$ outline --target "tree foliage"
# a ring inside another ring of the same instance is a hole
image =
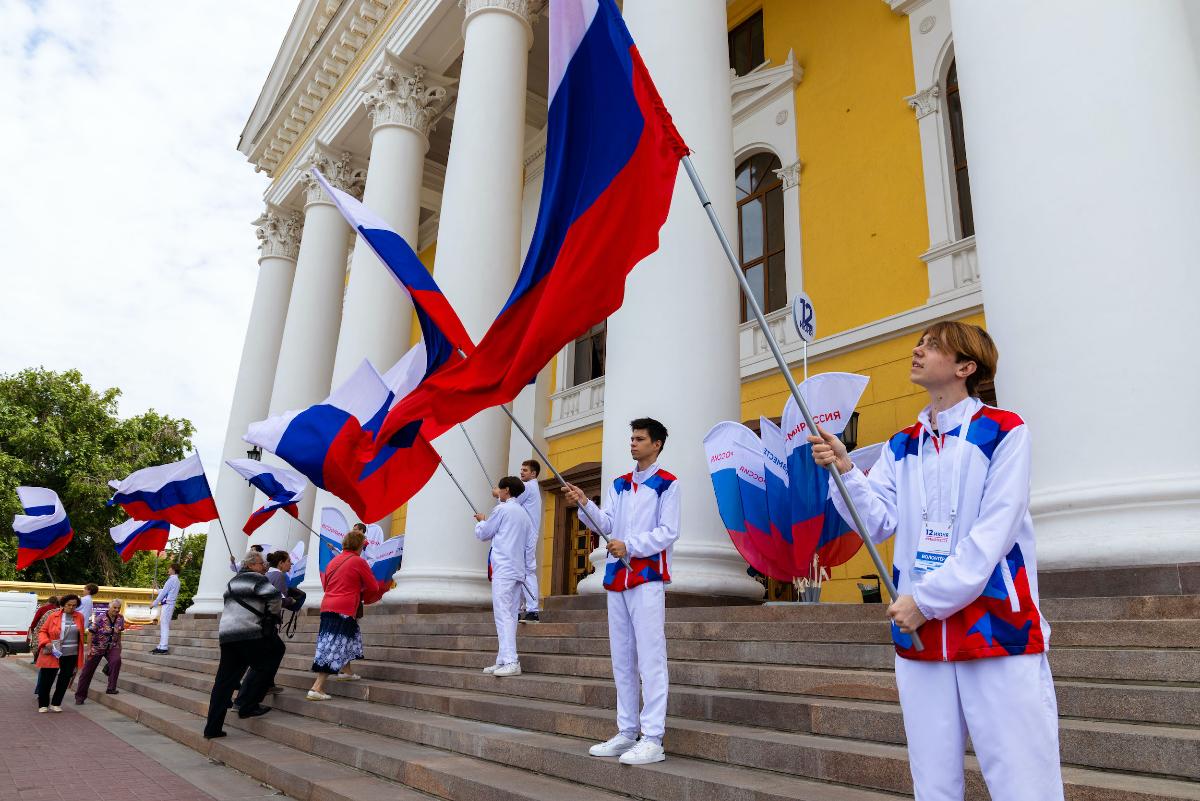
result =
[[[21,511],[15,488],[21,485],[48,487],[59,494],[76,533],[69,547],[49,560],[55,580],[65,583],[88,583],[129,586],[150,586],[155,556],[141,553],[123,565],[107,529],[127,519],[122,509],[105,505],[111,494],[107,481],[122,478],[137,469],[179,460],[190,451],[194,426],[186,419],[169,417],[153,410],[125,419],[118,417],[119,388],[95,391],[76,370],[60,372],[31,367],[16,373],[0,375],[0,518],[0,579],[47,580],[46,566],[41,560],[20,573],[15,571],[17,540],[8,522]],[[188,565],[199,575],[199,556]],[[165,581],[165,565],[160,565],[159,581]],[[174,541],[168,550],[177,549],[181,543]]]

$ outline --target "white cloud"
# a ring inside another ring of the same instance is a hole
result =
[[[295,5],[279,0],[251,0],[239,3],[45,0],[0,0],[0,103],[0,151],[4,157],[4,191],[0,193],[0,279],[5,302],[0,331],[0,373],[40,365],[57,370],[78,368],[95,388],[121,387],[123,417],[149,409],[190,419],[197,425],[196,441],[214,483],[256,277],[257,243],[250,223],[261,211],[266,182],[236,149],[237,140],[292,17]]]

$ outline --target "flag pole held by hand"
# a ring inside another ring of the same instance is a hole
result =
[[[751,310],[806,423],[810,432],[817,433],[817,427],[776,340],[740,266],[738,260],[714,210],[711,201],[689,156],[684,156],[681,162],[716,233],[746,301],[747,307]],[[890,573],[885,567],[874,544],[866,533],[866,528],[840,473],[832,462],[827,468],[850,514],[856,531],[862,540],[893,603],[897,600],[898,594]],[[919,652],[925,648],[915,630],[910,634],[914,649]]]

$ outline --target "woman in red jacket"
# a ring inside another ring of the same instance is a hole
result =
[[[61,598],[61,608],[51,612],[39,632],[35,664],[40,668],[38,684],[38,711],[44,713],[49,711],[62,712],[61,704],[74,673],[84,646],[86,629],[83,617],[77,610],[80,600],[76,594],[68,594]],[[55,690],[51,698],[51,685]]]
[[[390,580],[377,580],[361,553],[366,542],[364,525],[357,524],[343,539],[343,551],[328,564],[322,578],[324,593],[321,605],[320,625],[312,669],[317,675],[313,686],[307,693],[307,700],[329,700],[331,696],[324,692],[325,683],[329,675],[337,674],[337,678],[343,680],[357,680],[359,676],[349,672],[349,662],[363,657],[362,637],[357,620],[359,605],[376,603],[395,584]]]

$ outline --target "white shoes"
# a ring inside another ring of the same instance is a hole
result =
[[[605,742],[592,746],[589,750],[590,755],[596,757],[613,757],[620,756],[632,749],[637,745],[637,741],[618,733],[616,736]]]
[[[482,669],[482,672],[486,674],[492,674],[501,666],[497,663],[489,666]]]
[[[40,707],[38,710],[39,713],[45,713],[49,712],[49,707]]]
[[[305,698],[310,701],[326,701],[331,699],[331,695],[313,690],[309,690]]]
[[[496,677],[505,677],[518,676],[522,674],[522,670],[519,661],[498,667],[490,674]]]
[[[338,673],[333,676],[333,680],[338,681],[360,681],[361,676],[353,673],[347,674]]]
[[[61,706],[51,705],[49,708],[51,712],[58,713],[64,712]]]
[[[626,765],[641,765],[664,761],[665,753],[662,746],[644,737],[638,741],[634,747],[628,750],[620,756],[619,763]]]

